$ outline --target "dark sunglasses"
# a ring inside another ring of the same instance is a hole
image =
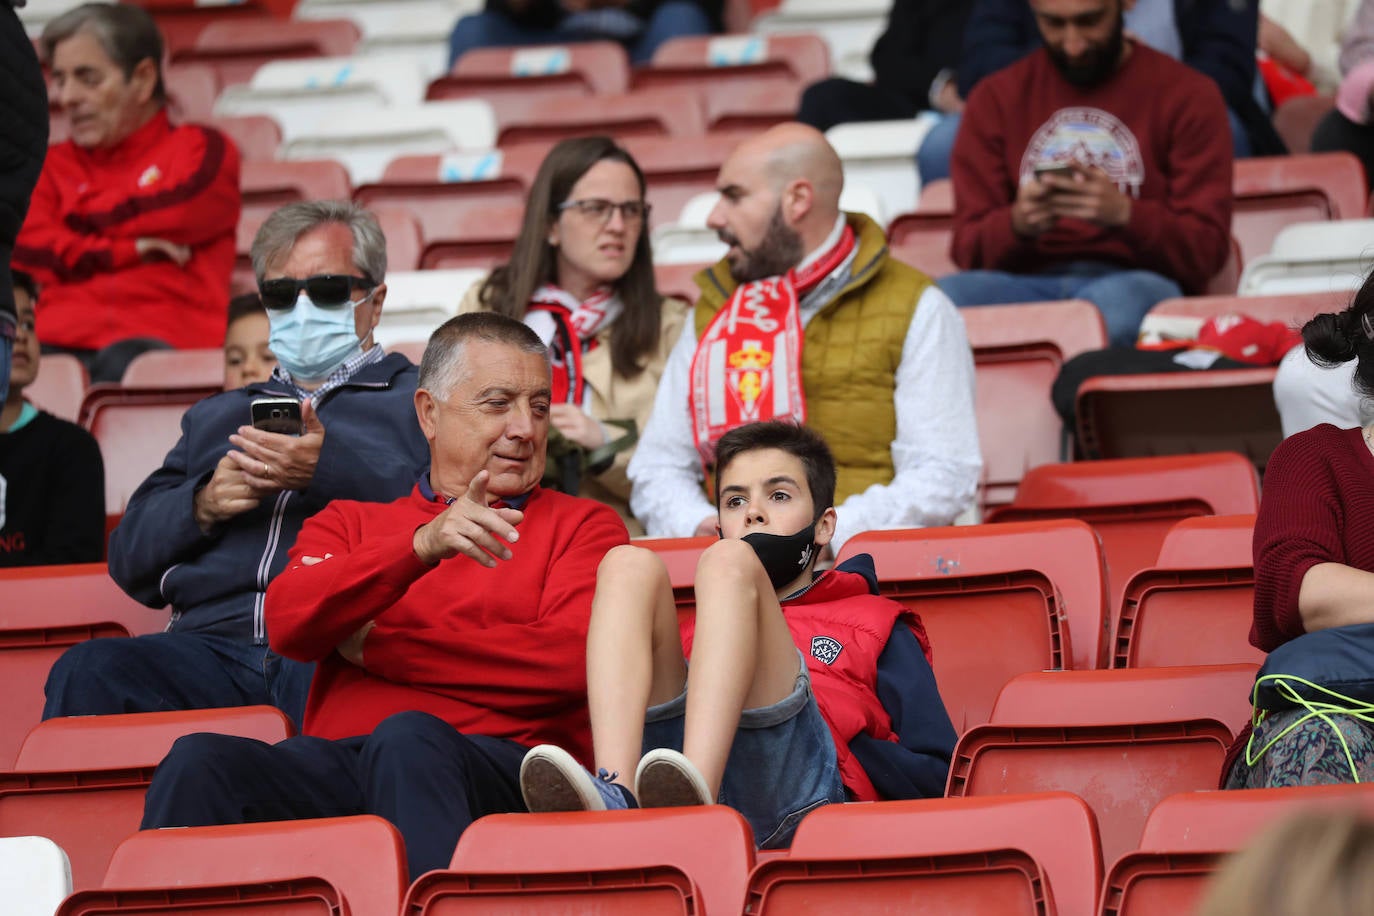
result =
[[[265,308],[275,311],[287,311],[293,308],[301,290],[305,290],[312,302],[321,308],[334,309],[350,304],[352,291],[359,289],[371,291],[377,284],[367,278],[344,275],[326,275],[314,275],[304,279],[283,278],[263,281],[259,285],[259,293]]]

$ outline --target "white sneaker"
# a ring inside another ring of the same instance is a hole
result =
[[[604,769],[595,777],[582,767],[573,756],[555,745],[539,745],[527,752],[521,764],[520,777],[521,792],[529,811],[537,813],[571,811],[594,811],[623,809],[638,807],[629,790],[613,782],[616,774],[608,774]]]
[[[635,779],[635,795],[642,807],[673,807],[715,804],[714,800],[704,779],[691,761],[679,752],[666,748],[657,748],[644,755],[637,768]]]

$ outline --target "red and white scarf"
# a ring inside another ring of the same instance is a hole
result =
[[[789,418],[800,424],[806,420],[806,408],[801,376],[802,330],[798,302],[843,264],[853,252],[856,242],[852,227],[845,225],[835,246],[801,269],[740,285],[709,324],[698,343],[691,366],[689,395],[695,445],[707,470],[714,464],[716,442],[725,432],[752,421]]]
[[[596,335],[620,315],[623,305],[610,287],[598,288],[587,300],[580,302],[568,292],[552,284],[545,284],[535,291],[527,308],[525,322],[549,348],[553,372],[553,399],[555,403],[572,403],[582,407],[585,402],[585,381],[582,368],[583,356],[597,345]]]

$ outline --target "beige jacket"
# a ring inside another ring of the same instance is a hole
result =
[[[690,306],[681,300],[665,297],[662,301],[661,331],[657,351],[646,362],[644,370],[631,379],[613,373],[608,327],[598,335],[599,345],[585,356],[583,367],[586,383],[592,390],[591,415],[599,421],[633,419],[642,435],[654,402],[660,377],[669,353],[679,337]],[[644,535],[643,526],[631,515],[629,507],[630,485],[625,469],[635,449],[631,448],[617,454],[610,468],[600,475],[585,475],[578,495],[598,500],[614,508],[625,522],[632,537]],[[483,280],[468,289],[459,305],[458,314],[483,310],[478,297]]]

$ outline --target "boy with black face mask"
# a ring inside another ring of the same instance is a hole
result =
[[[588,696],[598,777],[560,748],[545,745],[530,750],[521,769],[522,792],[532,812],[726,803],[743,813],[763,849],[787,846],[802,815],[829,802],[941,796],[955,739],[929,664],[930,647],[919,619],[897,602],[878,596],[871,558],[863,554],[827,572],[815,573],[816,556],[835,534],[835,461],[819,434],[785,421],[748,424],[722,435],[717,449],[716,498],[721,540],[704,550],[695,577],[696,613],[679,624],[666,567],[652,550],[628,545],[614,548],[600,564],[587,646]]]

